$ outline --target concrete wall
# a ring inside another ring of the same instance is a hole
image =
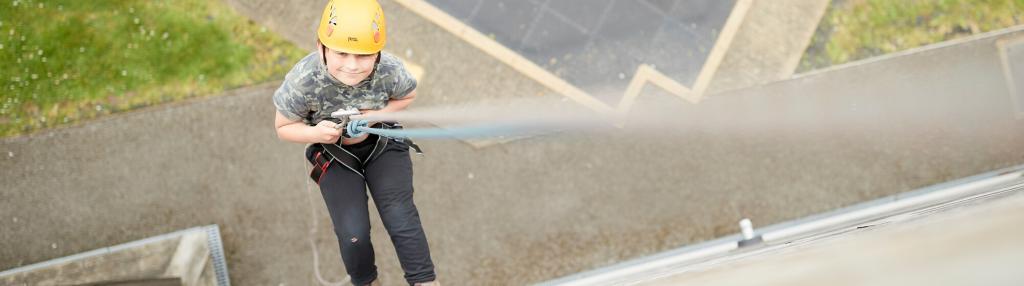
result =
[[[211,239],[220,241],[214,225],[201,228],[195,228],[157,236],[48,261],[10,271],[0,272],[0,283],[12,286],[45,285],[145,285],[214,286],[218,285],[218,273],[224,269],[217,269],[219,253],[220,245],[210,243]]]
[[[418,204],[441,280],[454,285],[517,284],[537,282],[728,234],[742,216],[761,224],[778,222],[943,181],[1024,162],[1024,122],[1013,118],[993,41],[1003,34],[987,36],[972,42],[834,70],[713,97],[694,106],[652,90],[640,106],[678,104],[681,118],[744,118],[743,110],[777,110],[809,102],[828,111],[872,103],[887,95],[899,102],[919,103],[909,124],[842,121],[849,128],[731,133],[711,130],[653,137],[645,134],[556,135],[526,139],[480,149],[455,141],[422,141],[427,156],[414,158]],[[270,96],[277,82],[228,92],[222,96],[112,116],[83,125],[0,141],[0,200],[5,204],[0,210],[0,269],[6,269],[198,225],[220,224],[232,280],[236,285],[309,285],[317,283],[309,238],[319,249],[319,271],[331,282],[344,278],[326,211],[315,187],[308,191],[300,145],[281,142],[274,136]],[[417,107],[497,97],[558,96],[394,4],[384,2],[393,29],[389,50],[408,54],[426,70]],[[403,284],[394,252],[378,220],[374,219],[374,239],[385,285]],[[903,118],[904,109],[885,107],[878,111],[882,117]]]

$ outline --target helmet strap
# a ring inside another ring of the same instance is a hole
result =
[[[377,52],[377,55],[373,69],[373,71],[369,74],[368,78],[369,78],[372,80],[377,70],[382,56],[381,52]]]
[[[327,66],[327,62],[326,58],[327,50],[326,46],[324,45],[318,40],[318,46],[320,46],[320,53],[322,61],[323,64],[326,69]]]

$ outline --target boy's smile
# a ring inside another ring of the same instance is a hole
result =
[[[335,78],[345,84],[353,87],[368,77],[373,70],[379,53],[367,55],[359,55],[342,52],[329,49],[325,49],[325,56],[328,72]]]

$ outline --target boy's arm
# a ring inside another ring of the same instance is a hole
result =
[[[417,94],[416,90],[414,89],[405,96],[399,99],[390,99],[385,107],[377,111],[379,112],[395,112],[404,110],[412,103],[415,98]]]
[[[278,137],[283,140],[298,143],[324,143],[329,144],[337,142],[341,134],[341,130],[335,128],[335,123],[328,120],[324,120],[320,122],[315,126],[309,126],[300,120],[292,120],[287,118],[277,110],[275,118],[275,127]]]
[[[395,112],[405,110],[414,100],[417,94],[416,90],[414,89],[405,96],[401,98],[397,99],[390,99],[385,107],[378,110],[362,110],[360,115],[351,116],[354,119],[358,119],[369,115],[375,113],[382,112],[380,113]]]

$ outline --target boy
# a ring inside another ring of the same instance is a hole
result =
[[[311,53],[294,66],[272,98],[276,108],[275,129],[282,140],[307,144],[306,157],[314,165],[312,177],[319,185],[338,237],[342,259],[353,285],[378,284],[374,253],[370,240],[367,189],[393,242],[407,281],[411,285],[438,285],[427,243],[413,199],[412,169],[407,142],[369,134],[351,134],[332,120],[331,113],[345,109],[359,109],[362,115],[378,112],[393,112],[405,109],[416,97],[416,81],[395,56],[381,52],[386,42],[386,26],[383,12],[377,0],[331,0],[325,8],[318,29],[318,52]],[[391,123],[374,123],[376,128],[397,128]]]

